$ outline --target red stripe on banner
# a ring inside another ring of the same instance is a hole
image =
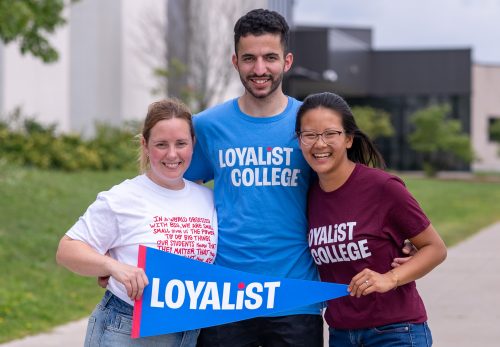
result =
[[[132,338],[136,338],[140,337],[140,329],[142,309],[142,296],[139,300],[135,300],[133,314],[133,318],[131,336]],[[142,245],[139,245],[138,258],[138,267],[144,270],[146,261],[146,247]]]

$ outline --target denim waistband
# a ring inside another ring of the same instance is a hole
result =
[[[108,290],[107,289],[100,303],[101,306],[104,307],[111,308],[116,311],[120,313],[131,315],[133,314],[133,306],[125,302]]]

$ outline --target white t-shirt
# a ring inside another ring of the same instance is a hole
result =
[[[213,192],[207,188],[187,180],[182,190],[170,190],[156,184],[145,175],[141,175],[132,179],[126,180],[107,191],[99,193],[95,202],[91,204],[85,213],[66,234],[71,239],[83,241],[103,255],[109,250],[111,257],[125,264],[137,265],[138,253],[138,246],[143,245],[209,263],[214,263],[217,250],[217,216],[213,201]],[[133,303],[128,297],[124,286],[111,277],[107,288],[121,299],[132,305]]]

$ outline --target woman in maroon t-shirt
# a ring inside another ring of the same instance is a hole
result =
[[[399,178],[374,167],[384,167],[384,161],[372,142],[357,126],[349,106],[340,96],[332,93],[321,93],[308,96],[298,111],[296,125],[296,130],[304,157],[318,176],[318,181],[311,185],[308,206],[309,229],[308,238],[312,256],[318,267],[322,281],[349,283],[349,296],[329,301],[325,317],[330,327],[330,346],[432,346],[432,340],[423,303],[416,289],[415,280],[425,275],[446,258],[446,246],[416,201]],[[401,256],[400,245],[408,238],[419,250],[409,261],[394,269],[390,266],[392,259]]]

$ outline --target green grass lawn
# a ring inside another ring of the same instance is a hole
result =
[[[442,180],[402,177],[409,189],[418,201],[448,246],[451,246],[491,224],[500,220],[500,182],[496,180],[492,182],[486,182],[481,180],[473,181]]]
[[[68,173],[10,168],[0,165],[0,262],[2,266],[0,274],[0,342],[39,332],[69,321],[87,316],[101,297],[103,290],[97,287],[95,279],[77,276],[56,265],[54,257],[59,239],[94,200],[98,192],[135,175],[135,172],[90,172]],[[500,219],[498,203],[500,199],[500,183],[492,183],[449,181],[409,178],[404,179],[448,245],[452,245],[482,228]]]
[[[91,172],[69,173],[16,169],[2,167],[0,173],[0,261],[2,265],[0,273],[0,342],[46,330],[52,327],[88,315],[102,295],[103,290],[97,287],[95,279],[77,276],[55,264],[55,254],[59,239],[95,199],[97,192],[107,189],[125,178],[134,176],[135,172]]]

